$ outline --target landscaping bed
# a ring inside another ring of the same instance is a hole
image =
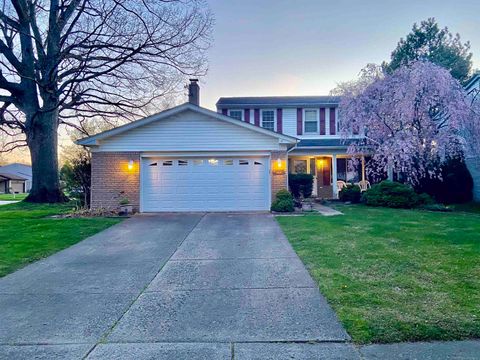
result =
[[[50,255],[74,244],[121,221],[121,219],[99,217],[89,218],[52,218],[53,215],[66,214],[72,210],[73,204],[34,204],[21,202],[13,204],[0,206],[0,278],[30,263]]]
[[[356,343],[467,339],[480,337],[480,261],[480,215],[461,212],[442,213],[426,211],[367,207],[363,205],[335,205],[345,216],[327,217],[311,216],[281,217],[277,219],[288,238],[351,336]]]

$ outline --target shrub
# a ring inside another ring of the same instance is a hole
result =
[[[348,184],[347,186],[343,187],[341,191],[339,193],[339,198],[341,201],[348,202],[356,203],[360,202],[361,196],[361,192],[360,187],[356,185]]]
[[[465,163],[462,159],[457,157],[449,159],[441,166],[441,171],[442,179],[436,179],[425,178],[420,181],[419,185],[414,188],[419,192],[425,192],[434,197],[437,202],[448,204],[463,203],[471,201],[472,197],[473,182],[472,177]]]
[[[279,190],[281,191],[277,192],[275,201],[272,203],[271,207],[271,211],[280,212],[293,212],[294,210],[294,204],[292,194],[286,190]]]
[[[301,197],[306,198],[310,197],[312,195],[313,185],[313,175],[309,174],[289,174],[289,179],[288,181],[290,189],[294,197],[297,198]]]
[[[373,186],[363,194],[362,200],[369,206],[379,206],[395,208],[411,208],[417,206],[419,203],[419,198],[412,187],[401,183],[389,181],[382,181],[382,182]]]

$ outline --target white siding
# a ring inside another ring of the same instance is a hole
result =
[[[480,202],[480,157],[476,156],[478,157],[468,158],[466,160],[466,164],[468,168],[473,179],[474,186],[473,189],[473,197],[474,201]]]
[[[296,108],[284,108],[283,111],[283,119],[282,117],[283,123],[283,133],[286,135],[297,137],[297,112]]]
[[[100,145],[95,151],[220,151],[265,150],[280,150],[279,140],[274,137],[216,119],[212,117],[187,111],[170,118],[160,120],[115,136],[100,141]]]

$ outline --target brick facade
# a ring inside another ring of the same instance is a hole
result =
[[[280,190],[284,189],[288,189],[288,180],[286,164],[287,164],[287,151],[272,151],[271,155],[272,169],[274,169],[274,163],[280,158],[285,169],[282,171],[277,171],[273,170],[271,176],[271,181],[272,201],[274,201],[276,193]]]
[[[127,198],[137,212],[139,208],[140,196],[140,153],[136,152],[92,152],[92,173],[91,206],[92,209],[102,209],[117,210],[122,199]],[[131,169],[129,167],[129,161],[133,161],[133,165]]]

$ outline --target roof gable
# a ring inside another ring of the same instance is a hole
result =
[[[133,122],[98,134],[87,138],[82,139],[77,141],[77,144],[87,146],[93,146],[98,145],[109,138],[115,137],[132,131],[150,124],[164,122],[169,119],[174,119],[183,113],[190,112],[200,116],[207,117],[220,122],[231,124],[238,127],[276,139],[281,142],[294,144],[297,140],[296,138],[289,136],[273,132],[256,126],[252,124],[246,123],[201,107],[196,106],[189,103],[186,103],[159,113]]]

